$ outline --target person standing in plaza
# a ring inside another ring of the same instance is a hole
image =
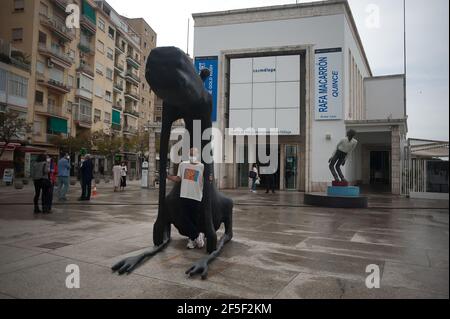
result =
[[[181,182],[180,193],[182,215],[184,219],[183,224],[188,228],[188,240],[187,247],[188,249],[203,248],[205,243],[205,235],[198,230],[198,220],[201,202],[203,197],[203,192],[204,164],[199,161],[198,156],[198,151],[195,147],[190,150],[190,157],[189,161],[184,161],[179,164],[177,176],[168,175],[167,178],[172,181],[177,183]],[[212,176],[210,176],[208,180],[213,181]]]
[[[122,162],[121,167],[121,178],[120,187],[121,191],[125,190],[126,185],[127,171],[127,167],[125,162]]]
[[[268,191],[271,190],[274,195],[275,191],[275,173],[271,173],[273,174],[266,174],[265,176],[266,190],[266,194],[270,192]]]
[[[46,204],[48,211],[50,211],[51,212],[53,200],[54,188],[55,187],[58,173],[58,168],[57,163],[51,156],[47,156],[47,163],[49,164],[50,170],[49,175],[49,179],[50,183],[48,184],[47,205]]]
[[[89,201],[91,196],[91,185],[93,177],[93,164],[90,155],[87,154],[81,167],[81,177],[82,191],[81,196],[78,200],[85,201]]]
[[[44,180],[47,179],[48,181],[48,176],[50,169],[47,163],[45,154],[39,154],[36,161],[32,166],[31,175],[32,176],[35,190],[34,201],[34,214],[42,213],[39,207],[39,199],[42,193],[42,205],[44,212],[46,209],[46,204],[45,199],[46,201],[45,189]]]
[[[113,178],[114,192],[116,192],[119,190],[121,181],[121,173],[122,169],[121,166],[117,160],[114,165],[112,170],[113,172]]]
[[[58,197],[60,201],[65,201],[67,200],[66,195],[68,191],[69,186],[70,168],[70,158],[68,154],[66,154],[61,156],[60,160],[58,162]]]
[[[252,169],[249,173],[249,177],[251,181],[251,191],[254,193],[256,193],[256,189],[257,185],[259,182],[259,174],[257,164],[253,164]]]

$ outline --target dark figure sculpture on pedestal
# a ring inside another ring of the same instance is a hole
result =
[[[347,182],[341,170],[341,166],[344,166],[348,157],[355,148],[359,142],[353,137],[357,134],[354,130],[349,130],[347,133],[347,137],[341,140],[338,144],[335,151],[332,156],[329,160],[329,168],[334,178],[335,182]]]
[[[191,61],[182,50],[174,47],[160,47],[151,51],[146,64],[146,79],[152,89],[163,101],[162,125],[160,147],[160,163],[158,215],[153,228],[153,240],[155,247],[136,256],[126,258],[115,264],[112,269],[120,274],[132,272],[137,266],[150,257],[163,250],[170,243],[171,223],[175,226],[182,235],[187,236],[189,231],[183,223],[180,194],[180,183],[177,183],[170,193],[166,196],[167,158],[171,127],[173,122],[183,118],[193,146],[193,120],[200,120],[201,126],[201,132],[212,127],[211,115],[212,111],[212,97],[205,89],[203,83],[209,76],[209,70],[205,69],[198,75]],[[232,217],[233,201],[218,192],[213,182],[214,174],[213,163],[205,163],[202,157],[204,168],[203,196],[199,208],[198,230],[205,234],[208,255],[201,259],[185,272],[191,276],[201,274],[202,279],[207,278],[208,264],[219,255],[225,243],[232,239]],[[218,242],[216,232],[223,222],[225,227],[225,233]],[[202,140],[200,155],[205,146],[212,141]]]

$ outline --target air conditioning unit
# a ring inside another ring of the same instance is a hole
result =
[[[49,68],[53,68],[54,66],[54,65],[51,61],[51,59],[48,59],[47,61],[48,63],[47,64]]]

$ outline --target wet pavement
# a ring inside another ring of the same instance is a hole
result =
[[[235,202],[233,226],[234,238],[225,248],[221,256],[210,265],[208,279],[188,278],[184,273],[194,262],[204,256],[205,250],[189,250],[185,248],[186,241],[173,227],[172,234],[173,239],[168,248],[145,263],[130,275],[119,276],[111,272],[110,267],[117,261],[152,245],[152,227],[157,213],[157,191],[141,189],[135,181],[124,193],[113,193],[111,184],[100,183],[97,196],[89,203],[76,201],[80,193],[79,186],[71,186],[68,203],[55,203],[52,215],[34,215],[32,203],[33,190],[30,184],[21,190],[0,186],[0,298],[277,298],[449,298],[449,222],[448,201],[416,200],[386,195],[369,195],[369,209],[335,209],[310,207],[303,204],[303,194],[294,192],[263,193],[253,194],[246,190],[225,191]],[[80,289],[66,288],[66,267],[71,264],[79,265],[80,272]],[[380,288],[368,289],[366,283],[368,265],[378,265],[380,272]]]

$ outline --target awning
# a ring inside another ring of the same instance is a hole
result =
[[[54,133],[62,133],[67,134],[68,132],[67,124],[67,120],[53,117],[52,116],[49,120],[49,131],[53,132]]]
[[[113,124],[117,124],[120,125],[121,121],[120,112],[115,110],[112,110],[112,122]]]

